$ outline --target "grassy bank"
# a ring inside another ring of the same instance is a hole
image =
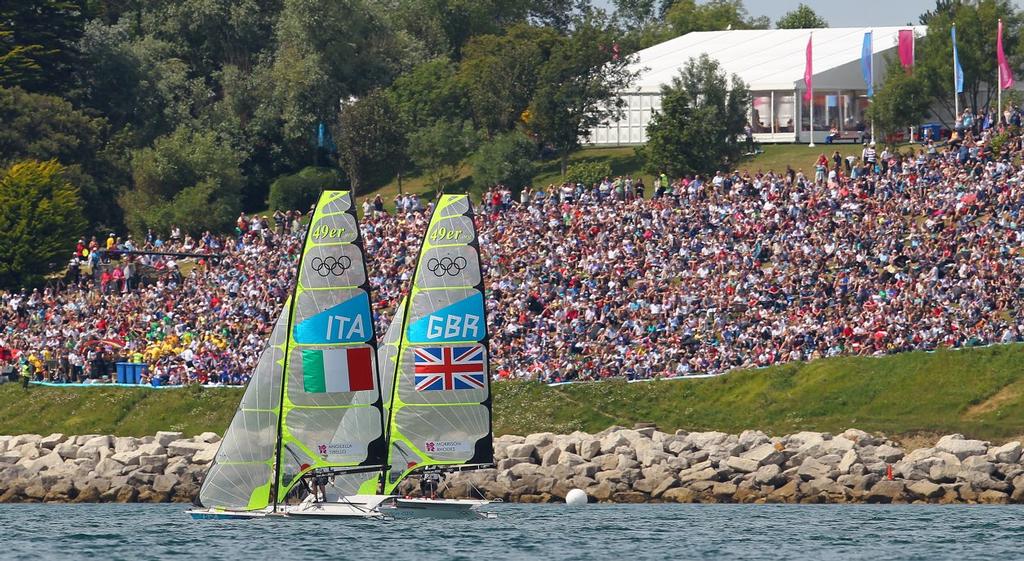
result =
[[[610,382],[553,387],[521,383],[497,384],[494,391],[496,433],[598,431],[612,424],[631,426],[638,421],[656,422],[664,431],[673,429],[739,431],[755,428],[779,435],[799,430],[838,431],[851,427],[894,435],[959,432],[979,438],[999,440],[1024,434],[1024,344],[971,350],[905,354],[882,358],[838,358],[753,371],[736,372],[722,378],[638,383]],[[15,385],[0,386],[0,434],[37,433],[113,433],[123,435],[145,435],[160,430],[180,430],[192,435],[209,429],[222,434],[242,393],[237,389],[138,390],[114,388],[32,388],[27,392]]]

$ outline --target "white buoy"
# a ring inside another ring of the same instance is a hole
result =
[[[574,488],[567,493],[565,501],[568,506],[580,506],[588,504],[588,497],[585,491],[577,488]]]

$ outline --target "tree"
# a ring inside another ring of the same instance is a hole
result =
[[[473,158],[473,172],[474,186],[484,189],[501,184],[513,189],[518,189],[527,185],[532,178],[534,170],[533,161],[537,152],[535,143],[518,131],[511,131],[497,136],[492,140],[480,146]]]
[[[642,28],[652,24],[657,20],[657,0],[612,0],[615,7],[615,14],[627,27],[634,28]]]
[[[32,0],[0,3],[0,87],[20,86],[29,91],[58,93],[66,90],[77,58],[75,44],[81,35],[85,20],[82,0]]]
[[[74,240],[82,235],[86,225],[77,188],[66,179],[63,166],[53,160],[46,161],[27,160],[10,165],[0,176],[0,287],[10,289],[40,283],[44,275],[58,268],[72,251]]]
[[[917,58],[913,71],[925,81],[928,93],[936,104],[944,108],[947,115],[954,113],[951,26],[955,20],[957,28],[957,48],[964,79],[961,109],[968,107],[974,109],[993,105],[997,94],[995,86],[997,71],[994,49],[997,31],[996,21],[1001,18],[1004,24],[1004,46],[1012,62],[1016,60],[1024,18],[1011,2],[1004,0],[981,0],[976,3],[938,0],[935,11],[923,14],[921,22],[929,27],[927,35],[917,38],[915,53]]]
[[[153,146],[133,152],[131,164],[135,188],[120,197],[128,225],[134,232],[143,233],[149,228],[166,233],[174,224],[196,234],[206,230],[221,232],[229,230],[240,210],[240,192],[245,180],[239,169],[242,161],[242,155],[210,131],[195,131],[181,126],[169,135],[157,139]]]
[[[664,172],[676,176],[699,173],[708,174],[733,164],[738,160],[741,150],[739,138],[743,132],[750,100],[749,88],[734,74],[729,81],[717,62],[702,54],[699,59],[690,59],[671,83],[662,87],[662,109],[653,118],[647,129],[649,141],[643,150],[647,169],[654,173]]]
[[[350,180],[353,196],[361,190],[374,169],[387,168],[391,172],[400,171],[406,158],[406,145],[405,132],[398,114],[390,100],[384,93],[378,90],[354,102],[346,104],[339,113],[335,130],[340,161]]]
[[[717,31],[729,29],[767,29],[770,25],[770,21],[766,16],[754,17],[749,16],[741,0],[711,0],[703,4],[698,5],[695,0],[676,0],[665,12],[665,22],[673,29],[675,36],[697,31]]]
[[[396,79],[387,92],[405,124],[412,130],[429,126],[440,119],[452,120],[461,118],[467,110],[465,97],[457,78],[457,67],[445,57],[440,57],[422,63]]]
[[[527,126],[541,142],[549,144],[561,158],[561,171],[564,176],[570,152],[580,147],[580,139],[588,137],[591,129],[604,120],[620,115],[624,103],[619,94],[631,85],[638,73],[628,67],[634,58],[618,55],[614,46],[614,30],[600,20],[589,18],[578,23],[572,36],[561,41],[553,48],[551,56],[540,69],[537,89],[529,109],[530,115]]]
[[[518,122],[523,111],[527,108],[537,86],[538,70],[548,58],[559,37],[553,30],[522,25],[516,25],[504,36],[486,35],[472,38],[463,49],[463,58],[458,71],[458,82],[466,96],[476,124],[490,136],[510,129]]]
[[[312,151],[318,124],[332,122],[338,111],[338,100],[353,96],[360,96],[392,80],[397,69],[397,62],[391,49],[391,29],[364,0],[284,0],[284,6],[277,24],[277,49],[275,53],[272,75],[282,113],[284,139]]]
[[[796,9],[786,13],[776,22],[777,29],[799,29],[822,28],[828,28],[827,22],[822,18],[811,8],[801,2]]]
[[[439,193],[457,179],[462,169],[463,161],[473,150],[477,143],[477,134],[468,121],[464,123],[455,121],[441,120],[431,126],[411,132],[408,136],[410,154],[414,162],[427,175],[429,183]]]
[[[868,109],[867,117],[875,124],[883,139],[890,134],[908,129],[907,127],[919,124],[927,117],[932,102],[925,79],[919,74],[907,74],[897,61],[890,61],[886,78],[883,84],[876,93]]]
[[[109,127],[104,119],[90,116],[76,109],[67,101],[56,96],[32,93],[16,87],[7,89],[0,88],[0,151],[0,167],[6,167],[20,160],[56,160],[63,166],[62,175],[79,189],[87,215],[92,223],[113,226],[121,224],[121,217],[118,207],[110,204],[127,183],[126,167],[116,155],[116,144],[108,145]]]

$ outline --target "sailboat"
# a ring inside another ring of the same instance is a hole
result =
[[[198,495],[201,507],[188,511],[193,518],[253,518],[274,515],[383,517],[377,507],[386,497],[374,493],[360,494],[345,493],[345,483],[386,469],[387,449],[383,403],[364,254],[352,197],[349,191],[324,191],[318,198],[298,261],[296,287],[276,324]],[[315,491],[299,504],[288,504],[287,497],[305,476],[334,479],[319,501]]]
[[[391,497],[405,478],[433,471],[459,471],[493,467],[493,442],[487,330],[478,240],[468,195],[442,195],[433,211],[419,254],[409,295],[402,300],[378,350],[387,417],[388,469],[381,472],[379,481],[365,481],[360,491],[366,494],[378,490]],[[441,515],[460,514],[478,509],[490,501],[398,497],[388,503],[400,510],[418,510]]]

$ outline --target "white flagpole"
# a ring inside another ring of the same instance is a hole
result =
[[[809,116],[809,121],[810,137],[808,147],[815,147],[813,135],[814,129],[814,110],[813,75],[813,67],[812,65],[811,82],[811,86],[809,89],[810,94],[809,99],[809,105],[810,109]],[[813,45],[812,43],[811,57],[813,61]],[[813,41],[813,34],[811,34],[811,41]]]
[[[875,89],[874,68],[874,56],[873,41],[874,37],[872,28],[871,32],[870,49],[870,69],[872,89]],[[875,142],[876,139],[875,134],[875,122],[872,116],[871,123],[871,141]],[[873,94],[869,101],[869,102],[873,107]]]
[[[996,123],[1001,123],[1002,111],[1002,100],[1001,73],[1001,66],[997,63],[997,104],[996,113],[997,119]]]
[[[954,57],[953,66],[954,96],[955,108],[953,118],[954,124],[960,115],[959,106],[959,102],[958,83],[957,64],[958,60]],[[956,47],[955,42],[953,46],[955,53]],[[955,22],[953,28],[955,32]]]

